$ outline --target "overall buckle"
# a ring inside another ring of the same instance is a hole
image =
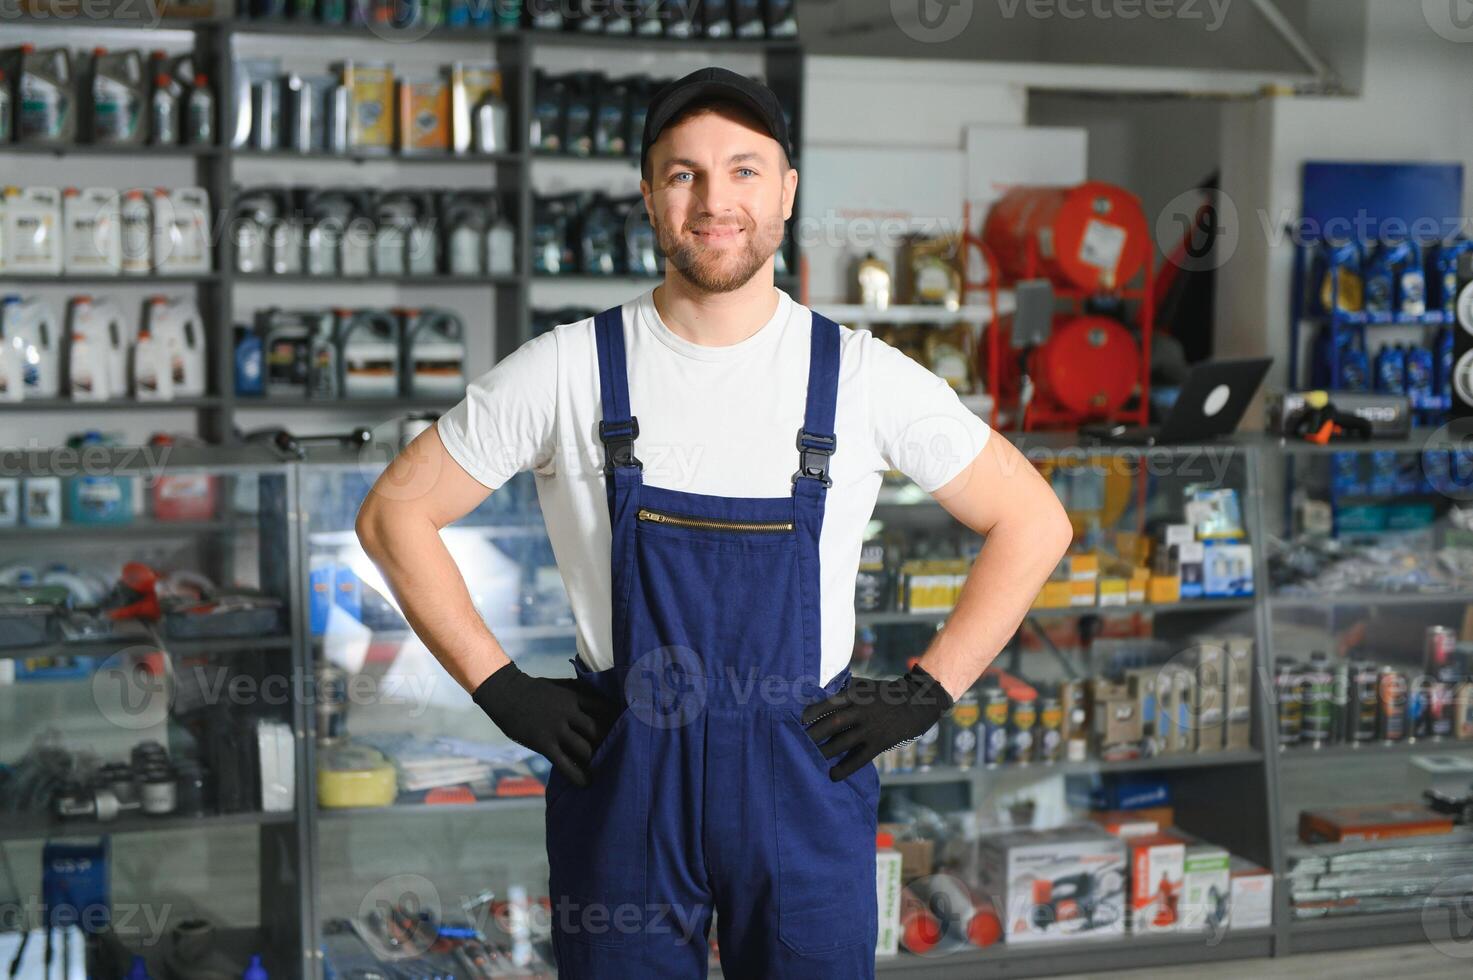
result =
[[[610,423],[600,419],[598,426],[599,436],[605,447],[605,473],[611,475],[616,467],[631,466],[642,469],[642,463],[634,454],[633,444],[639,433],[637,417],[631,416],[627,422]]]
[[[833,486],[829,473],[829,458],[836,448],[836,436],[826,436],[799,428],[796,444],[800,452],[800,467],[792,476],[794,484],[800,477],[819,480],[825,488]]]

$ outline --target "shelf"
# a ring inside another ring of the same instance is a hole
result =
[[[757,53],[768,52],[797,51],[802,46],[798,38],[757,38],[743,39],[675,38],[662,35],[617,35],[571,31],[560,32],[547,30],[528,29],[520,32],[525,41],[534,46],[544,46],[649,49],[668,48],[728,53],[745,50]]]
[[[292,643],[290,636],[276,636],[236,638],[224,638],[213,640],[184,640],[164,638],[157,643],[152,637],[133,636],[84,641],[60,642],[39,645],[0,648],[0,659],[18,659],[79,656],[104,657],[124,649],[140,647],[159,647],[177,655],[228,655],[249,652],[290,650]]]
[[[482,814],[513,811],[542,810],[545,806],[544,796],[539,795],[533,796],[494,798],[465,803],[450,803],[436,804],[416,803],[394,804],[382,807],[318,808],[319,820],[332,821],[353,818],[397,817],[415,817],[460,814]]]
[[[448,410],[460,399],[399,397],[344,399],[298,399],[239,396],[234,404],[235,411],[255,410],[310,409],[341,412],[356,411],[375,411],[401,409],[410,410]]]
[[[0,141],[0,155],[77,156],[111,156],[132,158],[203,157],[214,157],[219,155],[221,149],[216,145],[90,144],[84,143],[58,144],[32,143],[17,143]]]
[[[1339,310],[1334,312],[1329,318],[1338,326],[1391,326],[1408,327],[1439,326],[1450,322],[1449,318],[1440,310],[1431,310],[1419,315],[1355,312]],[[1323,323],[1327,318],[1323,315],[1307,315],[1303,320],[1308,323]]]
[[[639,155],[601,155],[597,154],[587,156],[569,153],[532,150],[531,159],[535,162],[547,162],[585,164],[621,164],[636,168],[640,165]]]
[[[137,16],[133,17],[113,16],[94,17],[79,13],[73,17],[56,14],[22,13],[11,5],[0,19],[0,27],[12,27],[26,30],[37,29],[84,29],[90,31],[102,29],[116,29],[146,31],[163,31],[170,30],[193,31],[217,29],[226,22],[220,17]],[[145,4],[137,3],[130,6],[141,10]]]
[[[340,161],[358,164],[371,163],[462,165],[487,165],[520,163],[524,160],[521,154],[515,153],[480,154],[407,155],[396,153],[356,153],[340,154],[317,151],[303,152],[290,149],[264,150],[247,147],[234,149],[232,156],[237,160],[259,159],[264,160]]]
[[[1473,592],[1454,592],[1440,593],[1341,593],[1316,596],[1272,596],[1269,600],[1270,607],[1275,610],[1318,609],[1351,605],[1360,606],[1410,606],[1464,604],[1473,603]]]
[[[219,274],[214,272],[181,274],[149,275],[87,275],[73,276],[69,275],[10,273],[0,272],[0,286],[11,284],[68,286],[73,285],[106,285],[160,287],[183,284],[211,283],[219,281]]]
[[[344,24],[327,24],[289,19],[237,18],[230,21],[230,32],[241,35],[268,35],[307,38],[327,37],[370,41],[379,40],[394,43],[402,43],[414,41],[469,43],[485,43],[516,36],[516,30],[498,30],[493,28],[463,27],[418,24],[402,27],[348,23]]]
[[[295,819],[295,812],[253,812],[194,816],[129,814],[110,821],[83,820],[61,821],[44,817],[7,815],[6,821],[0,825],[0,840],[37,840],[53,838],[88,837],[151,832],[208,831],[222,828],[292,823]]]
[[[221,399],[214,397],[176,399],[161,401],[141,401],[134,399],[116,399],[100,401],[82,401],[64,398],[46,399],[30,399],[19,401],[0,401],[0,411],[40,411],[55,412],[88,411],[94,412],[178,410],[185,409],[202,409],[217,408],[221,403]]]
[[[1231,931],[1219,939],[1206,933],[1177,933],[1011,944],[1004,943],[981,949],[969,948],[945,955],[921,956],[904,953],[877,959],[877,973],[882,976],[912,976],[929,980],[975,980],[979,977],[1011,977],[1068,974],[1095,975],[1105,971],[1125,970],[1202,961],[1265,957],[1271,955],[1274,932],[1271,928]]]
[[[1420,910],[1399,912],[1332,916],[1309,919],[1290,919],[1290,946],[1291,953],[1306,953],[1395,944],[1429,942],[1429,925],[1441,924],[1445,931],[1451,913],[1426,915]],[[1454,940],[1461,947],[1467,942]]]
[[[1084,606],[1033,608],[1027,612],[1026,618],[1054,619],[1088,616],[1146,614],[1167,614],[1240,611],[1253,609],[1254,601],[1251,596],[1213,599],[1190,600],[1169,604],[1136,603],[1114,606]],[[861,612],[856,615],[857,625],[886,625],[940,623],[950,616],[951,610],[917,613],[902,611],[876,612]]]
[[[396,275],[392,276],[375,274],[366,276],[315,276],[306,274],[274,275],[247,273],[237,273],[234,278],[235,284],[256,286],[261,285],[380,285],[471,288],[493,286],[520,286],[520,279],[516,275],[499,274],[476,277],[447,275],[423,276]]]
[[[1012,763],[989,767],[985,766],[962,770],[950,766],[940,767],[924,772],[880,772],[882,786],[923,785],[962,782],[1009,774],[1026,774],[1039,776],[1060,775],[1069,776],[1209,768],[1258,764],[1264,760],[1261,752],[1243,751],[1204,753],[1176,753],[1140,759],[1115,761],[1087,760],[1081,762],[1031,763],[1024,765]]]
[[[815,304],[811,306],[835,321],[851,326],[875,323],[910,324],[929,323],[943,324],[964,323],[983,324],[992,322],[993,312],[989,305],[970,305],[951,310],[937,306],[913,305],[895,305],[882,310],[856,304]],[[1010,289],[999,294],[999,306],[1003,316],[1016,311],[1016,298]]]
[[[1303,765],[1325,760],[1339,761],[1351,759],[1366,760],[1380,758],[1410,757],[1415,755],[1451,753],[1473,753],[1473,741],[1452,739],[1435,740],[1428,738],[1420,738],[1416,740],[1388,743],[1379,741],[1326,745],[1318,749],[1302,746],[1291,748],[1281,748],[1278,755],[1281,765]]]
[[[97,525],[66,523],[56,527],[0,527],[0,542],[51,542],[65,540],[148,538],[165,538],[203,534],[224,533],[256,529],[255,515],[246,515],[236,522],[225,520],[193,521],[163,521],[151,519],[139,519],[127,524],[111,525]]]

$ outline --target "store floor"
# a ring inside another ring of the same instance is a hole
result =
[[[1194,980],[1230,980],[1251,976],[1258,980],[1303,980],[1307,977],[1334,977],[1338,980],[1386,980],[1389,976],[1401,980],[1418,980],[1467,974],[1473,963],[1473,948],[1467,949],[1468,959],[1452,959],[1429,945],[1412,944],[1374,949],[1255,960],[1239,960],[1213,964],[1195,964],[1190,967],[1175,966],[1107,973],[1081,974],[1055,978],[1055,980],[1099,980],[1104,977],[1130,977],[1134,980],[1178,980],[1188,968]]]

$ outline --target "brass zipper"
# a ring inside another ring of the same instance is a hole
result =
[[[676,526],[735,531],[792,531],[794,526],[792,522],[770,521],[765,522],[745,521],[728,521],[671,514],[642,508],[637,511],[637,519]]]

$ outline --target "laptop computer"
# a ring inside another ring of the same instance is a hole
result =
[[[1149,446],[1205,442],[1234,432],[1273,361],[1269,358],[1208,361],[1195,365],[1182,385],[1178,397],[1160,426],[1133,426],[1109,423],[1093,423],[1081,427],[1080,434],[1107,443]]]

